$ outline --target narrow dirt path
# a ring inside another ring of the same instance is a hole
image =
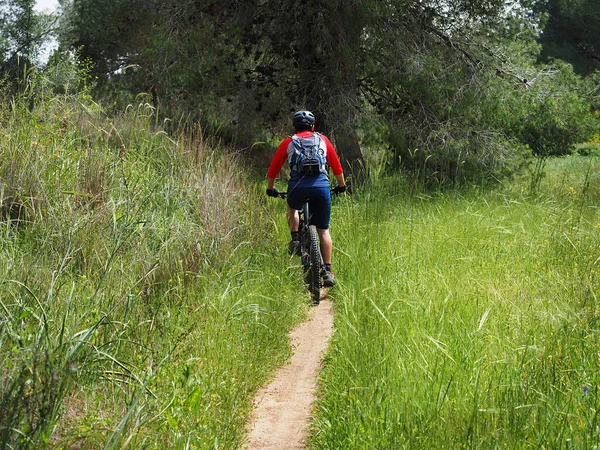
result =
[[[333,308],[330,300],[324,299],[318,306],[311,309],[309,320],[300,325],[290,333],[294,353],[289,363],[278,369],[272,382],[257,393],[254,402],[254,410],[248,428],[248,438],[243,448],[247,450],[262,450],[305,449],[304,443],[308,435],[308,426],[311,416],[311,407],[315,397],[318,373],[321,367],[322,356],[328,348],[333,331]]]

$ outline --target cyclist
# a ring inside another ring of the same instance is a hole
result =
[[[288,161],[291,171],[288,187],[287,202],[287,219],[292,239],[288,246],[290,253],[295,255],[299,250],[299,217],[298,210],[302,208],[302,199],[311,198],[311,224],[315,225],[318,232],[321,252],[325,268],[323,279],[323,286],[332,287],[336,282],[331,268],[332,250],[332,241],[329,231],[331,204],[330,184],[327,169],[324,164],[315,176],[302,174],[297,165],[297,154],[293,139],[301,138],[305,141],[312,138],[318,144],[321,155],[331,169],[337,181],[334,191],[341,193],[347,190],[342,167],[335,149],[327,137],[314,131],[315,123],[315,117],[310,111],[302,110],[294,114],[292,120],[294,135],[286,138],[280,144],[272,160],[267,174],[268,184],[266,192],[268,196],[277,197],[279,193],[274,187],[275,182],[285,162]]]

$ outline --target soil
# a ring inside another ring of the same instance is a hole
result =
[[[333,331],[333,308],[330,300],[324,298],[319,305],[311,309],[309,320],[301,324],[289,334],[292,341],[293,354],[289,363],[279,368],[272,382],[257,392],[254,402],[254,409],[247,429],[248,433],[247,441],[243,448],[247,450],[263,450],[304,449],[311,417],[311,410],[316,392],[318,374],[322,364],[322,357],[328,348]]]

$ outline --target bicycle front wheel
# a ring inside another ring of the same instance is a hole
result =
[[[309,228],[309,235],[310,239],[309,250],[310,265],[305,274],[313,305],[318,305],[320,302],[321,274],[321,257],[317,231],[315,226],[311,225]]]

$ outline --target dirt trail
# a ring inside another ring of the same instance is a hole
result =
[[[309,320],[301,324],[290,333],[294,353],[289,363],[278,369],[272,382],[257,393],[254,402],[254,410],[248,429],[248,438],[243,448],[247,450],[262,450],[305,449],[304,442],[308,435],[308,426],[311,415],[311,408],[315,395],[318,372],[321,367],[322,356],[328,347],[333,330],[333,309],[330,301],[325,299],[316,307],[311,309]]]

